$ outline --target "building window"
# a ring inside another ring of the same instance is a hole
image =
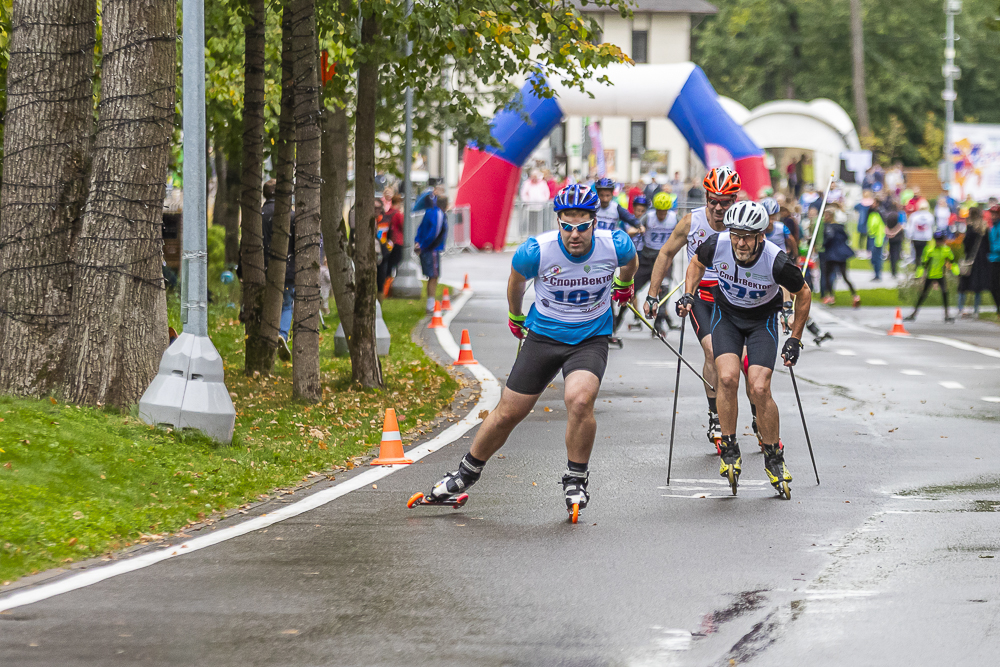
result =
[[[646,138],[647,124],[644,122],[631,122],[631,138],[630,142],[632,158],[641,158],[646,150]]]
[[[632,45],[631,56],[635,63],[648,63],[647,53],[648,31],[644,30],[632,30]]]

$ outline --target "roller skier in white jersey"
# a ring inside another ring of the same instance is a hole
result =
[[[676,212],[672,210],[675,202],[675,196],[666,192],[659,192],[654,195],[652,203],[653,208],[642,216],[638,215],[641,200],[644,209],[648,208],[649,202],[644,196],[637,196],[632,204],[640,223],[640,234],[634,238],[639,256],[639,268],[636,274],[636,293],[640,292],[650,282],[659,252],[678,224]],[[667,306],[665,302],[656,309],[654,327],[660,334],[665,335],[667,328],[675,328],[667,313]],[[659,286],[660,290],[670,288],[670,279],[668,274]],[[641,330],[642,326],[636,315],[636,324]]]
[[[593,185],[599,200],[599,205],[596,211],[596,229],[612,231],[619,230],[625,231],[633,241],[641,233],[641,226],[638,220],[625,208],[620,205],[614,198],[615,183],[613,179],[605,177],[600,179]],[[615,335],[623,320],[626,309],[625,305],[621,307],[612,306],[613,316],[613,330],[609,340],[610,344],[615,345],[620,349],[624,346],[622,340]]]
[[[527,416],[546,387],[561,369],[565,384],[567,469],[562,478],[566,507],[574,524],[580,510],[588,504],[589,461],[596,433],[594,406],[608,360],[608,339],[612,330],[611,302],[624,305],[634,296],[633,279],[638,263],[633,243],[623,230],[594,230],[598,199],[588,188],[571,184],[558,193],[553,204],[559,219],[559,228],[529,239],[516,250],[508,283],[509,328],[523,343],[496,409],[489,414],[477,432],[469,452],[460,461],[457,470],[444,476],[427,495],[416,493],[408,502],[409,507],[420,504],[461,506],[468,498],[466,490],[479,480],[487,460],[502,447],[515,427]],[[527,282],[534,278],[535,300],[526,316],[521,308]]]
[[[740,178],[734,170],[725,166],[712,169],[704,178],[703,185],[706,192],[706,206],[693,210],[680,221],[659,251],[652,273],[649,291],[645,306],[646,315],[650,318],[658,302],[661,283],[671,270],[673,258],[681,249],[686,247],[689,261],[703,243],[725,230],[724,217],[727,210],[734,205],[741,188]],[[717,376],[711,329],[711,317],[714,299],[711,289],[717,285],[715,271],[708,266],[696,292],[691,317],[692,327],[703,349],[705,360],[702,373],[711,386],[717,386]],[[719,419],[716,391],[705,388],[709,407],[709,423],[707,437],[720,454],[722,432]]]
[[[741,468],[741,455],[736,436],[741,358],[745,351],[748,363],[747,380],[752,403],[756,405],[765,461],[765,471],[770,482],[783,497],[790,499],[792,477],[784,462],[784,452],[779,436],[779,412],[771,394],[770,384],[778,348],[778,314],[782,305],[782,287],[795,296],[793,332],[780,350],[785,366],[796,365],[802,345],[800,341],[810,311],[811,293],[798,268],[785,251],[763,237],[769,222],[767,212],[758,202],[742,201],[732,206],[725,215],[726,232],[714,236],[700,246],[689,264],[685,281],[686,292],[677,303],[678,313],[683,317],[691,313],[696,299],[693,293],[700,283],[708,267],[715,267],[717,284],[711,289],[715,298],[711,319],[713,346],[718,377],[718,404],[722,431],[719,475],[728,478],[735,496]]]

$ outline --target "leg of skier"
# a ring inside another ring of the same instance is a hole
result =
[[[698,337],[704,353],[703,375],[706,381],[714,387],[718,387],[717,382],[718,377],[712,339],[713,305],[696,297],[691,312],[690,319],[693,330]],[[709,440],[716,448],[718,454],[720,451],[720,440],[722,433],[719,423],[719,417],[717,403],[717,393],[706,386],[705,390],[709,408],[709,422],[707,436]]]
[[[567,509],[572,515],[578,515],[579,510],[585,508],[590,500],[587,488],[589,477],[588,465],[594,442],[597,427],[594,412],[594,406],[600,387],[600,379],[592,373],[582,369],[566,375],[564,400],[567,410],[567,425],[565,434],[568,464],[562,481]],[[576,516],[572,516],[575,523]]]
[[[716,358],[715,363],[718,374],[717,378],[719,418],[721,427],[720,448],[720,475],[729,479],[735,496],[738,477],[741,471],[741,455],[736,437],[736,430],[738,414],[738,396],[741,360],[738,354],[726,353]]]

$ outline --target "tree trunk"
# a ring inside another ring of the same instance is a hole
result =
[[[213,211],[213,225],[222,225],[225,229],[224,261],[227,268],[238,264],[240,247],[240,221],[239,217],[240,209],[240,174],[239,165],[228,158],[223,147],[215,146],[215,161],[217,184],[216,195]]]
[[[176,54],[176,6],[174,0],[103,0],[103,56],[101,94],[88,191],[80,232],[70,249],[75,271],[63,391],[66,398],[74,403],[111,404],[125,408],[137,402],[157,372],[159,359],[168,342],[165,293],[162,275],[162,209],[173,125]]]
[[[0,212],[0,393],[41,396],[58,387],[62,356],[68,333],[69,307],[73,281],[69,251],[86,196],[85,181],[93,113],[92,91],[94,70],[95,0],[18,0],[13,7],[7,76],[7,109],[5,117],[3,177]]]
[[[376,224],[374,213],[374,191],[376,122],[375,117],[378,95],[378,62],[371,56],[358,68],[355,139],[355,190],[356,194],[355,213],[355,252],[357,289],[355,301],[353,334],[350,349],[352,363],[353,379],[365,387],[384,387],[380,361],[377,355],[375,327],[377,281],[375,248]],[[361,32],[361,49],[370,49],[380,37],[380,28],[375,15],[369,8],[369,13],[363,17]]]
[[[293,396],[318,403],[322,398],[319,361],[320,253],[320,160],[321,154],[319,118],[318,45],[316,31],[315,0],[293,0],[293,43],[295,88],[294,92],[296,160],[295,167],[296,218],[295,255],[296,277],[295,281],[293,371]]]
[[[858,123],[859,135],[863,137],[870,135],[870,124],[866,91],[864,59],[863,26],[861,0],[850,0],[851,18],[852,46],[853,76],[853,88],[855,107]]]
[[[355,289],[354,264],[348,253],[348,241],[347,226],[343,214],[343,208],[346,197],[349,135],[347,113],[345,109],[337,109],[332,112],[326,110],[321,119],[323,129],[322,146],[322,162],[321,213],[324,247],[331,279],[331,287],[339,316],[349,345],[353,332]]]
[[[333,112],[325,110],[321,118],[322,136],[322,155],[321,218],[325,252],[331,280],[331,289],[348,346],[353,335],[355,284],[354,264],[348,251],[348,227],[343,214],[348,178],[349,128],[347,110],[338,107]],[[339,9],[342,15],[350,13],[350,0],[339,0]]]
[[[268,263],[262,313],[261,332],[271,359],[266,365],[266,372],[270,372],[278,342],[291,224],[292,181],[295,151],[294,138],[294,88],[291,28],[291,11],[286,5],[283,9],[282,26],[282,82],[278,137],[276,142],[275,171],[276,184],[275,202],[270,245],[268,249]]]
[[[245,30],[245,84],[242,139],[243,149],[241,188],[241,229],[240,264],[243,288],[241,315],[246,335],[244,373],[250,377],[254,371],[268,373],[273,363],[273,355],[261,333],[261,321],[265,282],[262,216],[261,217],[264,125],[265,40],[266,0],[247,0],[250,21]]]

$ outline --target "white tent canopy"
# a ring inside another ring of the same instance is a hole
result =
[[[840,153],[862,149],[852,120],[842,107],[831,100],[822,98],[807,102],[796,100],[781,100],[769,102],[750,110],[730,98],[720,98],[720,102],[733,119],[740,124],[755,143],[764,149],[789,149],[813,152],[813,160],[818,188],[823,189],[827,177],[822,175],[838,170]]]

